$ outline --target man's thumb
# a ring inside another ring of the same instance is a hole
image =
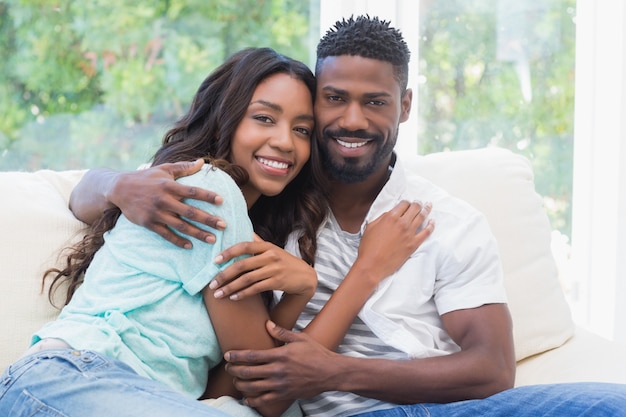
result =
[[[186,176],[191,175],[197,172],[203,167],[204,161],[202,158],[200,158],[194,161],[180,161],[173,164],[171,172],[175,179]]]
[[[286,343],[288,343],[296,341],[296,335],[295,333],[275,324],[273,321],[269,320],[266,323],[266,327],[270,336],[279,341]]]

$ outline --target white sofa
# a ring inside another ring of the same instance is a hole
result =
[[[480,150],[448,152],[404,158],[406,163],[422,175],[472,204],[486,214],[499,243],[505,274],[509,303],[513,318],[516,353],[518,362],[516,385],[574,381],[601,381],[626,383],[626,348],[582,329],[574,324],[558,279],[556,267],[550,249],[550,229],[540,196],[535,191],[530,164],[525,158],[503,149],[486,148]],[[31,333],[47,321],[53,320],[58,311],[50,305],[41,286],[41,278],[44,270],[57,263],[59,250],[79,238],[84,225],[75,219],[68,208],[69,193],[84,171],[44,171],[33,172],[0,172],[0,194],[2,198],[0,221],[2,241],[0,283],[1,287],[0,318],[2,325],[2,337],[0,341],[0,371],[17,358],[27,346]]]

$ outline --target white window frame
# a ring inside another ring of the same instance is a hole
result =
[[[572,300],[576,321],[609,339],[626,342],[626,307],[623,302],[626,298],[626,47],[626,5],[624,1],[604,0],[578,0],[577,5],[576,28],[576,90],[575,112],[572,247],[573,282],[578,286],[578,297]]]

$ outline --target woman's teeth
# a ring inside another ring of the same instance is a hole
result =
[[[280,169],[286,169],[290,166],[287,163],[270,160],[263,158],[258,158],[258,161],[263,164],[273,168]]]

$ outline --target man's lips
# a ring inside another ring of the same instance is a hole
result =
[[[361,147],[367,144],[369,141],[350,142],[342,140],[335,138],[336,142],[340,145],[344,147],[352,149]]]

